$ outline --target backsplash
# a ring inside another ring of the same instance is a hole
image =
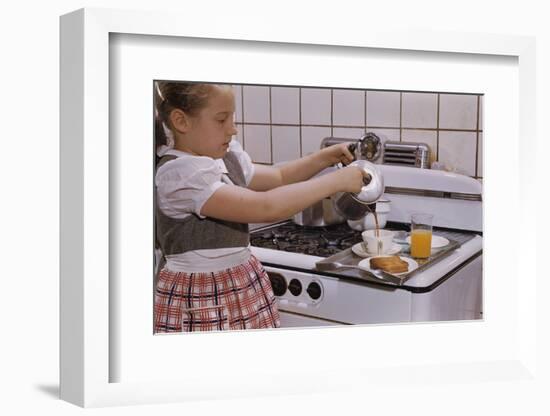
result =
[[[367,132],[375,133],[382,141],[423,142],[430,147],[432,166],[482,179],[482,141],[483,137],[482,122],[483,95],[447,93],[299,87],[233,85],[236,101],[236,122],[238,130],[237,139],[255,162],[268,165],[295,159],[318,150],[322,139],[329,136],[359,138]],[[382,163],[382,151],[375,163]]]

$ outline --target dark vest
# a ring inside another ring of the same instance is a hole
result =
[[[193,250],[238,247],[246,247],[249,243],[249,233],[248,224],[239,223],[210,218],[200,218],[196,214],[192,214],[182,219],[176,219],[166,216],[156,204],[156,234],[157,242],[164,255],[178,254]],[[228,175],[234,184],[240,186],[246,186],[244,173],[236,155],[232,152],[228,152],[223,159],[228,171]],[[159,161],[157,169],[165,163],[177,157],[173,155],[165,155]]]

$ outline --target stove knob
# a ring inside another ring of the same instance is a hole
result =
[[[276,296],[283,296],[287,289],[287,284],[285,278],[281,275],[277,273],[269,272],[268,273],[268,274],[275,297]]]
[[[301,294],[302,290],[302,285],[300,281],[296,279],[293,279],[289,282],[288,289],[294,296],[298,296]]]
[[[320,298],[322,293],[321,287],[317,282],[313,282],[309,284],[307,288],[307,292],[312,299],[316,300]]]

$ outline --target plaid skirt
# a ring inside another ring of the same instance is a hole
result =
[[[254,329],[280,327],[280,320],[276,300],[267,274],[261,263],[252,255],[247,262],[234,267],[213,273],[199,272],[194,273],[176,272],[164,269],[160,271],[156,287],[154,327],[154,333]]]

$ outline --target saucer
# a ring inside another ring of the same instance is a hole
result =
[[[449,244],[449,240],[443,237],[435,235],[432,235],[431,249],[432,248],[440,248],[445,246]],[[406,237],[406,241],[409,245],[410,243],[410,236]]]
[[[369,253],[365,251],[363,247],[363,243],[360,242],[352,246],[352,251],[357,255],[364,258],[376,256],[374,253]],[[391,249],[387,252],[383,254],[384,256],[391,255],[395,254],[401,251],[401,247],[399,244],[393,243]]]
[[[399,276],[411,272],[419,267],[418,263],[414,260],[408,257],[405,257],[399,256],[400,259],[407,262],[409,266],[408,270],[407,272],[399,273],[389,273],[396,276]],[[358,263],[358,267],[366,271],[376,272],[379,270],[375,270],[371,269],[370,265],[370,261],[372,258],[379,257],[385,257],[385,255],[381,256],[374,256],[370,258],[366,259],[363,260]]]
[[[397,243],[403,244],[406,243],[406,239],[408,235],[408,232],[404,231],[400,230],[402,231],[396,231],[394,235],[393,241]]]

